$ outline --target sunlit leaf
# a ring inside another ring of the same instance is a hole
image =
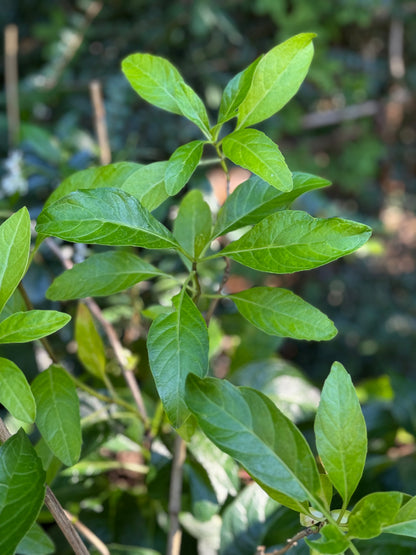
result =
[[[68,314],[50,310],[30,310],[30,311],[14,313],[4,320],[0,322],[0,343],[22,343],[36,340],[49,335],[57,331],[66,325],[71,318]]]
[[[180,205],[177,217],[175,221],[173,235],[179,243],[191,257],[195,259],[199,257],[209,242],[211,234],[212,222],[210,209],[208,205],[203,199],[202,193],[198,190],[194,189],[187,194],[183,199]]]
[[[36,405],[29,385],[23,372],[11,361],[4,358],[0,358],[0,402],[10,413],[13,416],[19,420],[30,423],[34,422],[36,415]]]
[[[172,196],[180,192],[187,183],[198,165],[202,155],[204,142],[197,140],[181,146],[177,149],[175,151],[169,159],[165,174],[165,185],[167,193]]]
[[[358,501],[352,510],[349,517],[348,523],[349,535],[356,538],[365,539],[376,537],[382,533],[384,528],[394,523],[402,503],[403,498],[403,494],[399,492],[377,492],[368,495]]]

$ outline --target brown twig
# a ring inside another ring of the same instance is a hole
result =
[[[97,80],[92,80],[89,86],[92,104],[93,106],[95,129],[99,146],[100,160],[101,164],[104,165],[111,163],[111,151],[106,120],[106,113],[103,99],[101,83]]]
[[[291,548],[296,546],[299,540],[314,534],[318,533],[321,528],[325,525],[325,522],[320,522],[315,525],[309,527],[302,530],[297,534],[291,538],[287,540],[287,545],[280,549],[270,552],[266,554],[265,550],[265,546],[258,546],[255,555],[282,555],[288,552]]]
[[[19,108],[18,83],[18,26],[11,24],[6,26],[4,34],[5,62],[5,80],[6,106],[8,129],[8,140],[10,149],[14,148],[18,144],[19,136],[20,119]]]
[[[404,27],[403,20],[393,18],[390,23],[389,36],[389,68],[391,76],[395,79],[402,79],[405,74],[405,66],[403,53],[404,47]]]
[[[75,527],[98,551],[102,555],[111,555],[109,550],[103,542],[84,524],[76,517],[69,512],[68,511],[64,511],[67,517],[72,523]]]
[[[339,124],[340,123],[365,117],[372,117],[378,114],[382,108],[379,101],[369,100],[360,104],[352,105],[337,109],[314,112],[306,115],[302,118],[302,127],[305,129],[312,129]]]
[[[179,522],[179,514],[181,507],[181,500],[183,477],[183,467],[186,456],[186,442],[177,434],[175,438],[174,447],[174,453],[172,465],[170,486],[169,499],[169,528],[166,555],[180,555],[182,533]]]
[[[76,555],[89,555],[89,552],[82,541],[77,531],[65,513],[63,508],[50,488],[46,485],[46,489],[44,502],[52,515],[56,523],[64,535]],[[3,442],[7,441],[11,436],[9,431],[0,417],[0,441]]]

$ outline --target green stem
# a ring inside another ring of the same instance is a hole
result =
[[[227,165],[225,161],[225,158],[219,144],[217,143],[214,145],[219,158],[221,166],[226,176],[226,195],[227,199],[230,193],[230,176],[229,171]]]

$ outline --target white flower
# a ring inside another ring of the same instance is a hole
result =
[[[21,195],[25,195],[28,191],[28,184],[23,174],[22,168],[23,162],[23,154],[19,151],[16,150],[11,152],[6,160],[4,161],[3,165],[6,171],[6,175],[1,179],[0,194],[0,198],[11,196],[17,192]]]

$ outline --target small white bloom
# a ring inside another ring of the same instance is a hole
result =
[[[23,174],[22,168],[23,164],[23,156],[21,152],[16,150],[11,152],[6,160],[4,161],[3,165],[6,171],[6,175],[1,179],[0,194],[0,198],[11,196],[17,192],[21,195],[25,195],[28,191],[28,184]]]

